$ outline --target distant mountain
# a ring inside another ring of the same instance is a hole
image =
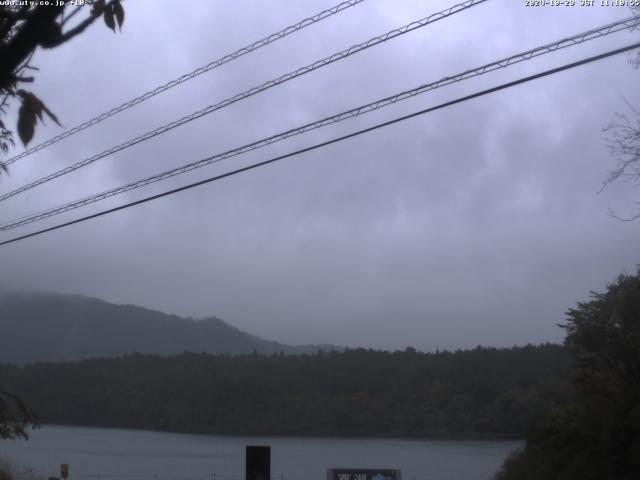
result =
[[[195,352],[239,354],[256,352],[262,354],[283,353],[287,354],[314,353],[319,349],[328,350],[341,348],[329,345],[291,346],[253,336],[234,327],[215,317],[199,320],[187,319],[131,305],[116,305],[98,299],[76,295],[19,293],[0,294],[0,362],[10,362],[22,364],[40,361],[79,360],[89,358],[112,357],[135,352],[144,354],[173,355],[187,351]]]

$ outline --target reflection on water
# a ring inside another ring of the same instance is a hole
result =
[[[522,446],[520,441],[453,441],[429,440],[307,438],[277,437],[235,437],[165,433],[135,430],[53,426],[46,426],[32,433],[29,442],[0,441],[0,454],[21,468],[31,468],[35,477],[59,476],[59,464],[70,463],[70,480],[225,480],[244,478],[244,446],[249,445],[271,445],[272,459],[272,475],[274,479],[325,479],[327,467],[398,468],[402,470],[403,480],[489,480],[510,452]]]

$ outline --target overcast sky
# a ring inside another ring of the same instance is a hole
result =
[[[82,224],[0,248],[3,287],[83,294],[191,317],[215,315],[250,333],[287,343],[330,343],[381,348],[464,348],[479,344],[501,346],[563,340],[564,311],[614,279],[622,270],[633,273],[640,260],[640,220],[627,224],[610,217],[608,208],[621,215],[638,213],[639,187],[619,182],[596,194],[616,161],[608,155],[603,129],[617,112],[628,111],[623,99],[640,106],[639,73],[629,65],[630,54],[625,54],[452,107],[282,162]],[[528,7],[520,0],[491,1],[279,86],[2,203],[2,222],[250,142],[322,117],[631,15],[626,7]],[[334,0],[292,0],[174,1],[138,0],[125,3],[126,17],[123,33],[115,35],[101,22],[62,48],[37,53],[33,63],[40,68],[33,88],[67,128],[338,2]],[[0,191],[7,191],[177,118],[342,49],[452,5],[452,1],[367,0],[360,5],[204,75],[12,165],[10,177],[0,176]],[[1,240],[268,158],[513,79],[637,41],[640,33],[623,32],[428,93],[375,113],[305,135],[44,222],[0,235]],[[63,131],[50,122],[38,128],[33,145]]]

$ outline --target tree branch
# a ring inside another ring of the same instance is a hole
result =
[[[620,221],[627,222],[631,222],[636,220],[640,218],[640,213],[630,217],[621,217],[614,213],[611,208],[608,208],[609,215],[616,219]]]
[[[14,12],[6,11],[5,22],[0,30],[0,38],[6,37],[14,26],[21,20],[25,20],[29,9],[29,5],[23,5],[19,10]]]
[[[84,7],[81,5],[79,6],[78,6],[66,17],[62,20],[61,25],[62,26],[63,26],[74,16]]]
[[[84,20],[73,28],[62,34],[60,36],[58,41],[51,44],[44,48],[52,48],[60,45],[68,41],[77,35],[81,33],[88,27],[98,18],[102,15],[102,13],[114,3],[114,0],[112,0],[106,4],[104,9],[92,13]]]
[[[11,81],[11,76],[16,70],[35,49],[56,34],[53,29],[56,27],[55,20],[59,15],[64,7],[60,6],[40,6],[30,11],[18,30],[11,40],[4,45],[0,46],[0,88],[5,88]]]

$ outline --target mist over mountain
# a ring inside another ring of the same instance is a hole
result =
[[[78,360],[89,358],[113,357],[135,352],[144,354],[173,355],[187,351],[217,354],[239,354],[255,352],[265,354],[282,352],[286,354],[313,353],[320,349],[341,349],[331,345],[291,346],[263,339],[242,331],[215,317],[210,317],[199,320],[171,315],[132,305],[118,305],[89,297],[48,293],[2,293],[0,297],[0,362],[11,362],[21,364],[43,361]]]

